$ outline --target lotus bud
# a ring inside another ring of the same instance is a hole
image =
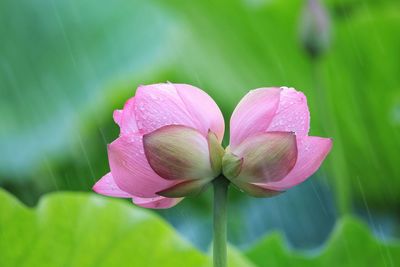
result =
[[[110,172],[105,175],[94,185],[93,190],[100,194],[116,197],[129,198],[137,205],[148,208],[168,208],[177,204],[186,196],[197,194],[213,181],[222,175],[243,192],[256,197],[269,197],[285,191],[301,183],[317,171],[332,147],[332,139],[308,135],[310,121],[310,117],[306,98],[304,94],[292,88],[283,87],[261,88],[253,90],[244,96],[235,109],[230,120],[230,144],[224,151],[221,144],[224,134],[224,119],[216,103],[205,92],[191,85],[166,83],[138,87],[135,96],[127,101],[123,109],[114,111],[114,119],[120,128],[120,136],[108,146]],[[309,0],[308,15],[307,19],[314,22],[307,27],[319,35],[327,24],[316,1]],[[312,29],[318,25],[324,27]]]
[[[196,87],[186,84],[160,83],[161,84],[142,85],[137,88],[135,96],[127,100],[122,110],[114,110],[114,120],[120,128],[120,134],[118,138],[108,145],[108,153],[110,172],[105,175],[93,186],[93,190],[100,194],[115,197],[131,198],[133,203],[146,208],[165,209],[176,205],[186,196],[198,193],[202,190],[217,176],[221,173],[221,165],[223,150],[220,145],[224,134],[224,122],[222,114],[215,102],[208,94]]]
[[[304,94],[292,88],[280,87],[255,89],[247,94],[239,103],[232,115],[230,123],[230,143],[223,158],[223,173],[231,182],[235,186],[245,193],[255,197],[270,197],[283,192],[304,181],[317,170],[331,149],[332,139],[313,136],[308,136],[310,117],[306,98]]]
[[[330,41],[330,20],[327,12],[320,2],[317,0],[307,0],[303,11],[301,16],[300,23],[300,36],[301,42],[304,47],[310,56],[314,58],[319,56],[328,48]]]

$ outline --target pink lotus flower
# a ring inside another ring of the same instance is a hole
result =
[[[284,191],[302,182],[312,175],[320,166],[332,147],[332,139],[308,136],[310,120],[310,116],[306,98],[303,93],[297,91],[292,88],[282,87],[280,88],[262,88],[251,91],[241,100],[232,115],[230,124],[231,128],[231,133],[230,145],[226,150],[223,160],[223,173],[230,181],[242,190],[253,196],[262,197],[273,195]]]
[[[111,172],[107,174],[93,186],[93,190],[98,193],[109,196],[131,198],[134,203],[140,206],[150,208],[167,208],[175,205],[182,200],[181,196],[199,191],[221,172],[220,160],[218,166],[211,162],[209,151],[220,145],[224,134],[224,122],[223,117],[216,103],[203,91],[190,85],[169,83],[167,84],[157,84],[139,87],[134,97],[128,100],[123,109],[114,111],[114,120],[120,127],[120,136],[108,146],[108,153]],[[179,189],[179,194],[173,192]]]
[[[139,87],[134,97],[127,101],[123,110],[114,111],[114,120],[120,127],[120,136],[107,147],[111,172],[107,174],[94,185],[93,190],[100,194],[116,197],[131,198],[136,205],[149,208],[166,208],[174,206],[186,196],[198,193],[217,177],[223,175],[240,189],[251,195],[259,197],[270,196],[286,190],[302,182],[316,171],[332,147],[332,139],[308,136],[309,124],[309,112],[305,96],[300,92],[287,88],[263,88],[251,91],[244,97],[236,108],[231,119],[231,136],[230,145],[224,150],[221,145],[224,133],[224,122],[223,117],[217,105],[204,91],[190,85],[169,83],[144,86]]]

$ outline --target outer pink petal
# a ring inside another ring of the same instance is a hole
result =
[[[114,119],[119,117],[119,124],[121,131],[122,134],[138,133],[139,131],[136,121],[135,110],[135,99],[136,98],[132,97],[125,103],[124,107],[120,116],[116,115],[115,111],[114,114]]]
[[[224,119],[222,114],[219,108],[212,98],[208,94],[196,87],[190,85],[184,84],[173,84],[186,107],[187,111],[189,112],[193,119],[196,125],[196,127],[203,135],[207,135],[209,129],[210,130],[215,133],[220,141],[222,141],[225,127],[224,123]]]
[[[172,182],[164,179],[156,174],[149,165],[145,156],[143,147],[142,136],[139,134],[132,133],[130,136],[122,135],[108,146],[108,153],[111,172],[118,187],[124,191],[132,195],[148,198],[157,196],[155,193],[165,189],[174,185],[177,182]]]
[[[266,131],[278,108],[281,89],[279,88],[260,88],[249,92],[239,103],[233,113],[230,123],[230,145],[233,149],[248,137],[258,133]]]
[[[116,124],[117,124],[121,127],[122,112],[124,111],[121,110],[114,110],[113,114],[113,118]]]
[[[107,196],[125,198],[131,198],[134,204],[147,208],[161,209],[165,208],[169,208],[175,205],[180,202],[183,198],[167,198],[159,196],[152,198],[141,198],[127,193],[121,190],[115,182],[113,177],[111,173],[108,173],[100,179],[93,187],[93,189],[96,193]]]
[[[142,134],[146,134],[166,125],[182,125],[194,128],[197,128],[196,125],[182,100],[178,94],[173,84],[152,84],[154,85],[141,86],[138,88],[135,97],[135,111],[137,126],[139,130]]]
[[[115,182],[113,178],[111,173],[108,173],[104,176],[98,181],[96,183],[93,187],[93,189],[96,193],[107,196],[125,198],[131,198],[132,196],[119,188]]]
[[[305,95],[301,92],[295,90],[291,88],[282,87],[282,90],[280,96],[279,107],[274,117],[267,130],[268,131],[278,131],[295,132],[297,137],[301,138],[307,135],[309,130],[310,120],[310,116]]]
[[[160,209],[166,209],[174,206],[180,202],[184,198],[168,198],[160,196],[152,198],[148,198],[132,197],[132,199],[133,203],[137,205],[145,208]]]
[[[286,177],[281,180],[277,182],[272,182],[264,184],[256,184],[258,185],[271,190],[275,190],[282,191],[290,188],[304,181],[309,177],[316,172],[331,149],[332,145],[332,139],[328,138],[315,137],[311,136],[303,138],[299,143],[298,152],[298,158],[295,166],[292,170]]]

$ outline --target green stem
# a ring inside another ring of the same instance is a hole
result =
[[[214,212],[213,233],[213,253],[214,267],[227,267],[227,249],[226,245],[227,241],[227,197],[229,182],[225,177],[222,176],[217,178],[213,181],[214,191],[214,207],[213,214]]]

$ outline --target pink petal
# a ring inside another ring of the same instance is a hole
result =
[[[146,134],[166,125],[182,125],[194,128],[196,128],[196,125],[182,100],[178,94],[175,88],[172,84],[152,84],[154,85],[140,86],[138,89],[135,96],[135,112],[137,125],[139,130],[142,134]]]
[[[249,92],[238,104],[232,115],[230,123],[231,128],[230,133],[230,144],[231,148],[235,148],[237,146],[248,137],[261,132],[265,132],[273,118],[277,109],[278,109],[281,89],[279,88],[260,88]]]
[[[331,149],[332,145],[332,141],[330,138],[326,138],[316,137],[311,136],[309,137],[305,137],[299,142],[298,153],[298,158],[295,166],[292,170],[286,177],[281,180],[276,182],[272,182],[264,184],[255,184],[272,190],[276,190],[280,191],[288,189],[304,181],[309,177],[316,172]]]
[[[128,198],[132,197],[132,196],[119,188],[115,182],[113,178],[111,173],[108,173],[104,176],[98,181],[96,183],[93,187],[93,189],[96,193],[107,196],[124,198]]]
[[[111,173],[108,173],[100,179],[93,187],[93,189],[96,193],[107,196],[123,198],[131,198],[134,204],[147,208],[161,209],[165,208],[169,208],[175,205],[180,202],[183,198],[167,198],[158,196],[151,198],[143,198],[131,195],[123,191],[117,186]]]
[[[282,87],[283,91],[282,89],[280,96],[279,106],[274,117],[267,130],[268,131],[278,131],[295,132],[297,137],[302,137],[307,136],[309,130],[310,120],[310,116],[307,104],[307,100],[304,94],[291,88]]]
[[[121,129],[121,133],[123,134],[138,133],[139,131],[136,120],[135,109],[135,97],[131,97],[125,104],[119,119],[121,123],[118,123]],[[114,121],[115,119],[115,111],[114,113]]]
[[[180,97],[185,105],[187,110],[192,117],[196,125],[196,128],[205,135],[209,132],[207,131],[210,130],[216,134],[220,142],[222,141],[225,127],[224,123],[224,119],[221,112],[219,108],[212,98],[208,94],[196,87],[190,85],[184,84],[173,84]]]
[[[164,179],[156,174],[149,165],[145,156],[143,147],[142,136],[137,133],[133,133],[128,136],[122,135],[108,146],[108,150],[109,162],[112,175],[116,183],[120,189],[132,195],[148,198],[157,196],[155,193],[172,186],[176,183]]]
[[[115,110],[113,113],[113,118],[116,124],[119,124],[117,125],[121,126],[122,112],[124,111],[120,110]]]
[[[180,202],[183,198],[168,198],[160,196],[152,198],[142,198],[133,196],[132,199],[133,203],[137,205],[145,208],[160,209],[166,209],[174,206]]]

